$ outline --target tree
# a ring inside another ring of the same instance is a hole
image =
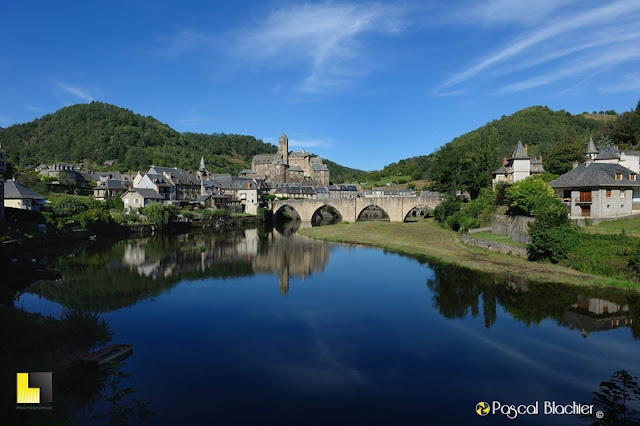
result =
[[[531,176],[518,182],[505,190],[505,198],[509,207],[510,214],[524,214],[529,215],[536,212],[538,206],[550,199],[554,199],[554,191],[540,176]]]
[[[604,416],[600,420],[592,415],[583,415],[582,417],[587,419],[591,425],[617,425],[615,426],[636,425],[640,423],[640,412],[632,407],[633,401],[640,401],[640,387],[638,386],[637,377],[631,375],[625,370],[619,370],[615,372],[610,380],[601,382],[599,391],[593,392],[595,396],[592,402],[594,406],[594,411],[599,410],[603,412]],[[637,403],[633,404],[637,407]]]
[[[545,170],[558,175],[561,175],[571,170],[573,166],[574,161],[580,163],[584,162],[586,147],[576,141],[576,139],[572,137],[565,137],[560,140],[547,151],[544,160],[544,166]]]
[[[161,227],[165,227],[171,222],[176,219],[179,211],[177,207],[170,205],[158,203],[153,203],[141,209],[140,208],[140,212],[147,217],[149,221]]]

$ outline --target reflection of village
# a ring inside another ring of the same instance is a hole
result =
[[[606,331],[621,326],[631,326],[633,323],[628,305],[619,305],[610,301],[596,298],[586,298],[579,295],[577,303],[567,310],[563,319],[562,324],[572,329],[580,329],[585,338],[590,333],[600,331]]]
[[[568,308],[560,320],[558,321],[560,325],[567,327],[572,330],[579,330],[585,338],[591,333],[595,332],[611,330],[623,326],[632,327],[633,321],[630,308],[628,304],[618,304],[614,302],[600,298],[581,295],[577,295],[577,301]],[[526,292],[530,289],[527,284],[511,282],[507,286],[518,292]]]
[[[195,272],[205,273],[217,266],[246,266],[243,271],[276,275],[279,279],[280,292],[284,295],[289,291],[289,277],[304,279],[314,273],[322,272],[329,257],[329,243],[316,241],[296,234],[291,235],[274,230],[262,234],[256,229],[248,229],[224,234],[223,239],[217,234],[206,233],[183,235],[162,250],[149,247],[149,243],[153,239],[143,239],[128,241],[124,249],[122,263],[139,275],[154,278],[186,275]],[[112,267],[119,266],[112,263]]]

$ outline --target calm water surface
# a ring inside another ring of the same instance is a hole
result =
[[[625,292],[530,284],[442,266],[378,249],[318,242],[288,231],[254,229],[234,232],[155,237],[86,245],[56,259],[48,266],[61,270],[64,280],[35,285],[14,302],[28,311],[55,315],[65,307],[99,312],[115,331],[113,342],[133,344],[134,352],[121,371],[131,375],[119,385],[136,390],[128,396],[149,403],[152,424],[418,424],[514,424],[503,415],[477,416],[474,408],[479,401],[525,404],[553,400],[560,404],[591,401],[600,384],[620,368],[640,376],[640,297]],[[107,423],[92,416],[109,413],[109,405],[102,399],[76,409],[82,423]],[[517,417],[515,424],[581,424],[585,421],[573,416],[539,416]]]

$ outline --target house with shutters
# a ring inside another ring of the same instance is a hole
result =
[[[536,158],[528,156],[528,146],[518,141],[516,146],[509,160],[505,156],[502,161],[502,166],[492,173],[492,184],[494,189],[499,182],[504,182],[512,184],[525,179],[530,176],[540,174],[544,172],[542,161],[542,157]]]

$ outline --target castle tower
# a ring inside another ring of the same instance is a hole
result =
[[[279,139],[279,151],[282,155],[283,161],[286,164],[288,164],[288,138],[284,132]]]

